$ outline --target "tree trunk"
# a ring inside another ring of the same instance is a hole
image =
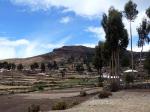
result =
[[[131,20],[130,23],[130,31],[131,43],[131,53],[132,65],[132,76],[133,74],[133,56],[132,43],[132,31]]]
[[[142,63],[143,62],[141,62],[143,49],[143,45],[140,53],[140,67]]]

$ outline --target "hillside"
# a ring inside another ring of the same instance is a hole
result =
[[[54,61],[54,60],[59,62],[63,60],[66,60],[72,57],[77,58],[79,58],[90,57],[94,55],[94,48],[91,48],[83,46],[63,46],[63,47],[56,49],[55,48],[52,52],[41,55],[36,56],[27,58],[21,58],[9,59],[3,60],[1,61],[5,61],[17,64],[22,63],[24,65],[29,65],[34,62],[39,62],[37,63],[45,62]]]
[[[29,65],[34,62],[39,62],[37,63],[45,62],[54,61],[54,60],[58,62],[64,61],[67,60],[72,57],[76,59],[80,59],[81,58],[83,59],[88,58],[92,58],[94,55],[94,50],[95,52],[94,48],[91,48],[83,46],[63,46],[63,47],[56,49],[55,48],[52,52],[41,55],[36,56],[27,58],[13,59],[9,59],[3,60],[1,61],[5,61],[17,64],[22,63],[24,65]],[[139,59],[140,55],[140,53],[138,52],[134,52],[134,59]],[[124,55],[128,55],[130,58],[130,51],[126,51]],[[144,52],[143,55],[144,58],[147,54],[147,52]]]

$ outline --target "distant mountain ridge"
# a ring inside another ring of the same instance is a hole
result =
[[[83,57],[81,58],[85,57],[84,58],[89,56],[90,57],[94,56],[95,50],[96,49],[88,47],[82,46],[64,46],[60,48],[58,48],[53,50],[52,52],[36,56],[27,58],[23,58],[9,59],[3,60],[1,61],[5,61],[17,64],[23,63],[21,64],[25,65],[29,65],[33,63],[33,62],[42,63],[40,62],[44,62],[55,61],[53,60],[60,62],[58,61],[69,59],[67,58],[73,57],[78,58]],[[136,60],[137,59],[139,58],[139,52],[134,52],[134,56]],[[126,55],[130,55],[130,51],[126,51],[125,55],[126,53]],[[147,52],[144,52],[143,55],[144,58],[147,54]]]
[[[29,65],[33,63],[33,62],[42,63],[40,62],[45,62],[54,61],[54,60],[59,62],[59,61],[72,57],[70,56],[75,57],[80,57],[93,56],[94,54],[94,50],[95,52],[94,48],[87,47],[83,46],[64,46],[60,48],[58,48],[53,50],[52,52],[36,56],[27,58],[20,58],[10,59],[0,60],[2,61],[6,61],[12,63],[18,64],[22,63],[24,65]]]

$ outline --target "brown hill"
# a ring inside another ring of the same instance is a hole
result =
[[[88,58],[93,59],[91,58],[95,55],[94,54],[95,49],[93,48],[91,48],[83,46],[63,46],[63,47],[56,49],[55,48],[52,52],[41,55],[36,56],[27,58],[9,59],[3,60],[1,61],[5,61],[17,64],[23,63],[21,64],[25,65],[29,65],[33,63],[33,62],[42,63],[40,62],[45,62],[54,61],[54,60],[58,62],[67,60],[72,57],[76,58],[77,59],[83,58],[82,59]],[[134,59],[137,60],[138,60],[140,55],[139,52],[134,52]],[[125,51],[123,55],[126,55],[130,57],[130,51]],[[144,52],[143,55],[143,57],[146,57],[147,53],[148,52]]]
[[[64,60],[66,60],[71,57],[78,58],[83,57],[81,58],[91,56],[95,55],[94,54],[94,48],[91,48],[83,46],[63,46],[63,47],[56,49],[55,48],[52,52],[41,55],[36,56],[27,58],[21,58],[9,59],[3,60],[1,61],[6,61],[12,63],[18,64],[22,63],[24,65],[29,65],[33,63],[33,62],[42,63],[40,62],[45,62],[54,61],[54,60],[58,62]]]

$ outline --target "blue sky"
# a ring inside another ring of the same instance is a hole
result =
[[[102,15],[104,13],[106,13],[110,6],[114,6],[116,9],[123,10],[124,4],[128,1],[126,0],[122,1],[118,0],[111,0],[107,1],[103,0],[0,0],[0,59],[13,58],[22,58],[29,57],[49,52],[53,50],[54,48],[58,48],[65,45],[84,45],[89,47],[93,47],[97,44],[99,40],[105,40],[105,35],[103,30],[100,24]],[[138,9],[140,12],[137,18],[133,24],[133,31],[134,51],[138,51],[140,50],[136,45],[138,37],[137,35],[136,28],[141,21],[143,17],[146,17],[145,13],[145,9],[149,7],[150,1],[146,0],[143,4],[140,0],[134,0],[138,5]],[[124,18],[124,22],[127,29],[129,29],[128,21]],[[150,49],[150,45],[146,45],[144,49],[145,51]]]

